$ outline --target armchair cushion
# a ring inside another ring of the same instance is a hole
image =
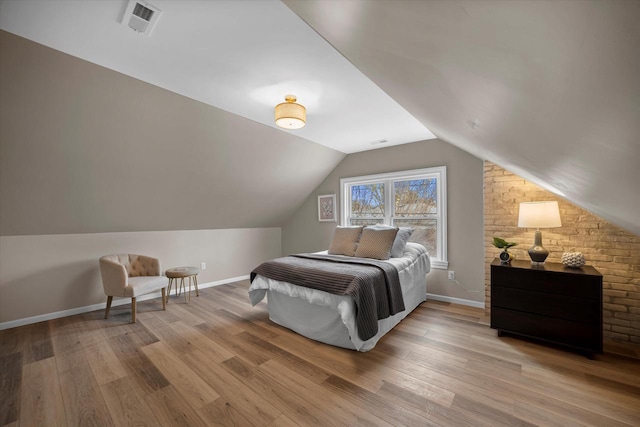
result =
[[[139,276],[137,277],[130,277],[128,281],[128,286],[124,288],[124,297],[137,297],[144,294],[156,291],[167,286],[167,278],[162,276]]]

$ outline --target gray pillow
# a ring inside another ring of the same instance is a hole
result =
[[[407,243],[414,230],[413,228],[407,227],[400,227],[397,234],[392,247],[391,252],[391,257],[396,258],[402,257]],[[369,227],[383,229],[389,229],[396,228],[383,224],[378,224]]]

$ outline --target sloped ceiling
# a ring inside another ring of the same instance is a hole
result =
[[[125,13],[128,0],[90,1],[64,0],[0,0],[0,28],[52,48],[274,128],[345,153],[367,150],[382,140],[388,146],[434,138],[430,131],[358,70],[283,3],[276,0],[227,0],[205,1],[153,0],[148,3],[161,10],[156,25],[149,34],[140,34],[129,28]],[[283,102],[286,94],[294,94],[307,109],[307,127],[294,131],[283,131],[274,124],[274,105]]]
[[[489,160],[635,233],[640,235],[640,24],[640,1],[410,1],[394,0],[331,2],[320,0],[288,1],[284,2],[365,74],[440,138],[481,158]]]
[[[512,171],[633,232],[640,235],[640,47],[640,1],[405,1],[401,0],[351,1],[151,1],[164,11],[151,37],[140,36],[119,23],[127,1],[66,1],[0,0],[0,28],[69,54],[216,107],[224,147],[232,147],[241,136],[234,129],[246,121],[225,111],[250,118],[247,139],[275,142],[269,147],[292,156],[290,151],[277,148],[277,141],[324,144],[342,153],[328,154],[320,172],[336,162],[340,154],[376,148],[369,143],[386,139],[386,146],[436,137]],[[301,101],[309,96],[308,127],[292,135],[273,128],[272,107],[291,85]],[[267,221],[253,221],[257,224],[275,223],[284,214],[280,209]],[[304,186],[309,190],[317,175]],[[301,199],[297,193],[288,204]]]

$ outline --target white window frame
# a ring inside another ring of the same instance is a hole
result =
[[[341,225],[348,225],[350,220],[349,215],[351,211],[351,194],[350,187],[354,185],[363,185],[375,183],[384,183],[385,189],[385,213],[382,221],[389,225],[393,224],[394,216],[394,193],[395,189],[394,182],[418,179],[436,179],[437,193],[437,213],[414,219],[435,219],[437,223],[437,254],[430,254],[431,267],[438,269],[448,269],[447,252],[447,239],[446,166],[428,168],[345,178],[340,179],[340,199]]]

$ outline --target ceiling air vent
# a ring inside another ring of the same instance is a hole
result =
[[[128,4],[122,19],[122,24],[129,27],[137,32],[144,34],[148,36],[151,32],[158,20],[162,10],[146,2],[137,0],[130,0]]]

